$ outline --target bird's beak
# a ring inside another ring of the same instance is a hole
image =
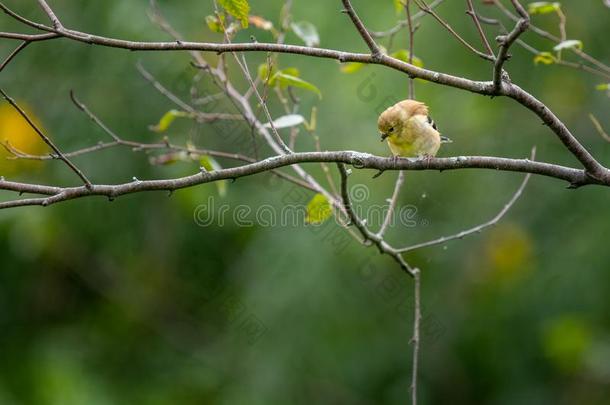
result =
[[[381,142],[385,141],[385,139],[390,135],[387,133],[382,133],[380,134],[381,136]]]

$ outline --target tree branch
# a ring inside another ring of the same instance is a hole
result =
[[[369,48],[374,61],[376,59],[382,54],[379,47],[356,13],[351,4],[350,0],[342,0],[345,11],[348,15],[361,36]]]
[[[526,31],[529,25],[529,16],[527,12],[517,0],[511,0],[514,6],[521,18],[516,23],[512,31],[507,35],[498,36],[496,40],[500,45],[500,49],[494,65],[494,76],[493,74],[494,92],[501,93],[503,82],[503,68],[504,64],[508,58],[508,53],[509,49],[522,33]]]
[[[178,178],[163,180],[136,181],[113,185],[96,185],[76,187],[50,187],[14,182],[0,181],[0,189],[28,193],[37,193],[38,187],[45,192],[41,194],[53,194],[53,198],[40,200],[36,203],[32,201],[24,205],[48,205],[62,201],[91,196],[105,196],[111,199],[118,196],[139,192],[161,190],[171,191],[220,180],[235,179],[273,170],[285,166],[316,162],[331,162],[349,164],[359,169],[363,168],[381,170],[451,170],[471,168],[511,171],[538,174],[569,181],[571,188],[592,184],[610,186],[610,181],[604,183],[589,176],[582,170],[524,159],[513,159],[489,157],[476,157],[433,158],[422,160],[397,159],[380,157],[368,154],[350,151],[339,151],[337,152],[307,152],[276,156],[242,166],[195,174]],[[371,240],[379,240],[371,232]],[[12,202],[9,206],[19,206],[19,203]],[[6,202],[1,208],[7,208]]]
[[[522,194],[531,177],[531,173],[528,173],[525,177],[520,186],[510,199],[498,213],[490,220],[471,228],[452,235],[440,237],[440,238],[424,242],[398,249],[399,253],[404,253],[426,247],[442,244],[457,239],[461,239],[472,234],[481,232],[487,228],[497,224],[512,207]],[[533,160],[534,151],[532,151],[532,158]]]
[[[63,154],[54,144],[33,122],[21,107],[10,97],[0,87],[0,93],[7,102],[13,106],[18,113],[25,119],[28,124],[39,136],[56,154],[58,159],[62,160],[73,172],[77,174],[85,184],[85,187],[88,189],[92,187],[91,183],[81,170],[79,169],[66,157]]]
[[[445,21],[423,0],[413,0],[416,4],[422,11],[427,13],[434,17],[443,27],[461,43],[468,49],[483,59],[493,61],[494,59],[493,57],[478,50],[465,40]]]
[[[369,231],[363,221],[355,213],[351,204],[348,189],[348,171],[343,163],[337,163],[341,179],[341,195],[344,208],[350,220],[350,224],[355,226],[359,231],[364,239],[364,242],[369,242],[376,246],[381,253],[388,255],[394,259],[404,271],[414,277],[414,270],[395,249],[389,245],[381,238]]]
[[[471,16],[484,45],[489,55],[495,58],[495,55],[485,34],[475,10],[472,0],[467,0],[467,5],[468,7],[467,14]]]

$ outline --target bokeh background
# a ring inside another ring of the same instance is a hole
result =
[[[131,195],[109,202],[101,198],[83,199],[45,208],[20,208],[0,213],[0,404],[267,404],[271,403],[394,404],[407,403],[411,361],[412,283],[388,258],[359,245],[331,221],[316,227],[298,222],[284,226],[254,220],[256,209],[279,209],[288,204],[306,205],[312,194],[265,174],[230,183],[223,198],[214,184],[176,192]],[[420,395],[422,404],[610,404],[610,222],[608,189],[592,186],[570,191],[559,180],[535,177],[502,223],[473,237],[407,255],[423,274],[423,311]],[[0,85],[29,111],[65,152],[109,139],[69,102],[70,89],[115,131],[125,138],[153,143],[163,137],[147,129],[174,106],[139,75],[134,64],[140,62],[171,90],[187,99],[194,71],[186,53],[137,53],[58,40],[30,45],[0,76]],[[281,67],[295,67],[322,91],[323,99],[298,89],[304,116],[316,105],[322,149],[388,153],[375,132],[378,112],[407,94],[407,76],[371,65],[353,74],[343,74],[335,61],[280,55]],[[510,100],[488,98],[416,80],[416,97],[429,104],[441,129],[455,141],[442,150],[441,155],[495,155],[524,158],[536,144],[538,159],[578,166],[554,135],[531,113]],[[516,190],[523,176],[511,172],[467,171],[409,173],[399,203],[409,207],[409,225],[392,228],[389,239],[405,245],[461,230],[492,218]],[[546,102],[602,163],[610,164],[610,145],[595,132],[587,116],[591,111],[610,129],[608,95],[594,88],[603,80],[580,71],[557,66],[534,66],[532,54],[515,46],[509,68],[512,80]],[[51,2],[67,26],[95,33],[138,40],[167,39],[147,18],[147,0],[57,1]],[[151,167],[146,154],[125,149],[113,149],[73,159],[98,184],[187,175],[198,169],[198,162]],[[424,18],[416,35],[415,52],[427,68],[487,81],[492,73],[489,64],[471,55],[430,18]],[[359,51],[366,50],[337,1],[294,1],[294,20],[314,22],[323,47]],[[609,63],[610,10],[600,1],[564,1],[569,38],[582,40],[586,51]],[[173,142],[247,153],[250,130],[243,125],[231,130],[179,120],[166,133]],[[221,36],[208,30],[203,19],[212,12],[211,1],[158,1],[168,20],[190,40],[221,41]],[[0,174],[12,180],[74,185],[77,179],[59,162],[15,162],[0,151]],[[44,147],[4,102],[0,106],[0,137],[31,153],[45,153]],[[397,18],[391,1],[354,0],[354,6],[371,30],[391,28]],[[350,180],[367,192],[362,205],[383,204],[393,189],[395,172],[372,181],[370,171],[355,171]],[[465,38],[480,44],[462,1],[447,1],[437,9]],[[277,23],[282,1],[251,0],[252,12]],[[33,19],[46,20],[34,1],[9,0],[5,3]],[[238,34],[237,41],[270,41],[269,33],[251,28]],[[250,207],[253,226],[240,226],[230,218],[243,205]],[[558,29],[555,16],[539,16],[533,22],[553,32]],[[524,38],[536,48],[549,51],[554,45],[529,33]],[[311,137],[302,131],[297,149],[314,150]],[[0,17],[2,31],[23,30],[6,16]],[[264,54],[247,54],[251,71],[266,59]],[[6,56],[18,43],[0,39],[0,55]],[[502,17],[477,0],[477,8],[486,16]],[[392,51],[406,46],[407,34],[398,34]],[[247,87],[236,69],[231,76],[242,90]],[[306,166],[324,183],[319,165]],[[274,116],[282,113],[276,101],[270,102]],[[231,111],[230,105],[220,102],[215,109]],[[301,43],[294,34],[288,34],[288,43]],[[203,79],[200,91],[214,90]],[[219,159],[223,167],[236,163]],[[17,197],[4,191],[4,200]]]

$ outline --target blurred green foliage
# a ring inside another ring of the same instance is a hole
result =
[[[122,197],[111,203],[99,198],[73,201],[46,208],[23,208],[0,212],[0,404],[267,404],[272,403],[405,404],[409,385],[412,284],[389,259],[356,244],[330,220],[319,226],[300,223],[283,226],[262,222],[240,227],[231,217],[244,203],[250,208],[249,221],[260,207],[278,210],[291,203],[305,207],[314,194],[265,174],[228,183],[224,199],[213,184],[180,191],[170,197],[159,192]],[[485,404],[610,404],[610,252],[605,235],[610,235],[609,190],[593,186],[574,191],[554,179],[533,178],[521,199],[499,226],[482,234],[408,256],[423,272],[421,403]],[[194,74],[187,53],[136,53],[61,40],[31,44],[0,76],[0,85],[27,107],[64,151],[94,144],[108,137],[71,105],[68,95],[70,89],[114,130],[127,139],[159,142],[165,134],[173,141],[245,154],[250,148],[249,127],[193,124],[189,119],[176,120],[163,135],[147,130],[174,106],[136,73],[135,64],[138,60],[172,91],[187,99]],[[407,76],[375,65],[346,75],[335,61],[280,54],[281,68],[296,67],[325,97],[299,89],[304,117],[317,105],[317,130],[323,149],[388,153],[375,132],[378,113],[407,94]],[[442,155],[493,155],[525,157],[536,144],[539,159],[573,165],[578,163],[533,114],[507,99],[491,99],[416,80],[416,97],[428,103],[443,132],[455,141],[441,150]],[[519,185],[521,175],[487,171],[409,172],[400,203],[410,207],[411,226],[392,228],[389,238],[407,244],[454,232],[493,217]],[[594,90],[600,80],[585,73],[552,64],[535,66],[532,55],[516,46],[507,67],[513,80],[547,103],[601,162],[610,163],[610,145],[597,135],[587,117],[592,112],[609,128],[607,94]],[[167,39],[146,17],[147,1],[57,1],[52,4],[66,26],[114,37],[141,40]],[[198,171],[199,161],[152,167],[145,153],[116,148],[74,159],[93,181],[107,183],[184,175]],[[489,81],[490,64],[469,54],[429,17],[417,30],[414,53],[427,68]],[[365,51],[365,47],[337,2],[311,1],[294,3],[294,20],[314,22],[323,48]],[[586,51],[608,63],[610,12],[601,2],[564,1],[570,39],[581,40]],[[209,31],[204,18],[212,13],[211,1],[164,1],[158,5],[175,27],[191,40],[220,41],[223,35]],[[0,173],[11,179],[71,185],[78,179],[58,162],[32,163],[1,160]],[[388,29],[397,19],[392,2],[353,1],[358,13],[372,30]],[[373,181],[371,172],[355,170],[350,182],[368,186],[368,198],[360,204],[382,204],[392,191],[395,174],[387,173]],[[480,43],[462,2],[446,1],[437,11],[471,42]],[[282,2],[250,0],[251,12],[277,24]],[[8,5],[41,22],[45,18],[34,2],[8,0]],[[236,41],[271,41],[272,33],[251,26]],[[3,115],[0,138],[23,139],[15,126]],[[551,52],[554,45],[528,32],[524,38],[538,49]],[[551,16],[533,16],[535,23],[555,33],[557,21]],[[314,150],[313,138],[302,130],[296,149]],[[265,54],[247,54],[250,71],[265,62]],[[404,31],[395,38],[394,51],[408,47]],[[33,153],[44,153],[44,147],[26,142],[18,145]],[[2,15],[2,31],[23,29]],[[17,43],[1,40],[0,55],[7,55]],[[477,8],[488,17],[501,16],[477,1]],[[247,85],[235,68],[230,75],[243,90]],[[231,104],[221,100],[216,110],[233,112]],[[271,100],[272,115],[283,113],[278,101]],[[310,164],[313,173],[324,183],[323,170]],[[215,92],[213,84],[203,81],[201,90]],[[288,33],[287,43],[300,43],[298,36]]]

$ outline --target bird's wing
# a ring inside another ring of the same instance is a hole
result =
[[[438,129],[434,120],[428,115],[427,118],[427,123],[432,126],[432,128],[438,132]],[[441,139],[441,143],[452,143],[453,141],[449,138],[443,135],[441,135],[439,134]]]

